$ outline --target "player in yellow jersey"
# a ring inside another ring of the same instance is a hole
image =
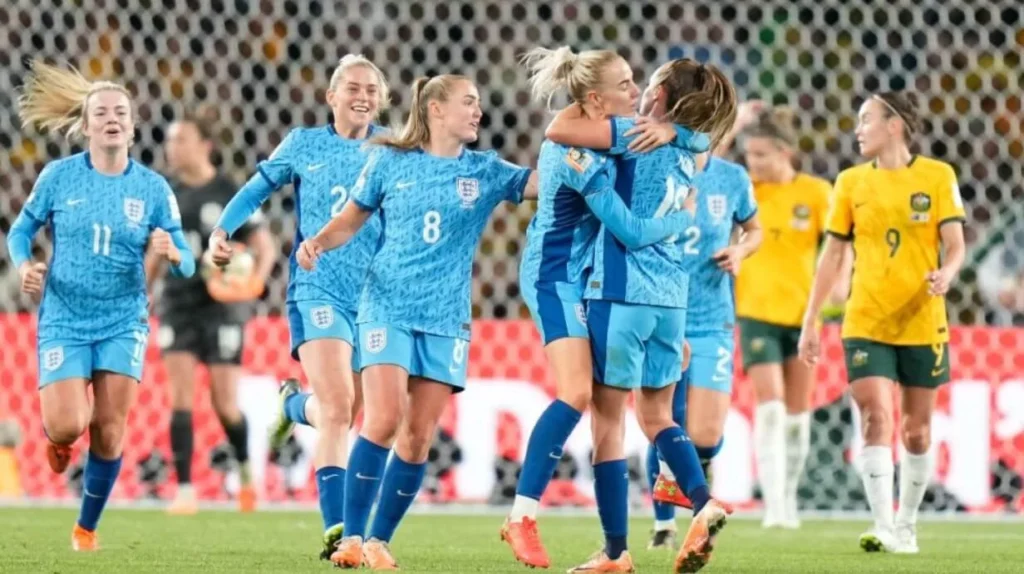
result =
[[[742,140],[745,163],[751,177],[763,232],[763,241],[759,250],[741,264],[736,283],[736,307],[741,336],[743,367],[752,380],[758,405],[755,414],[755,450],[765,509],[763,526],[798,528],[797,490],[809,449],[811,396],[813,389],[813,372],[797,358],[797,346],[801,322],[810,290],[819,246],[824,233],[831,184],[824,180],[798,171],[793,167],[797,144],[793,112],[787,107],[769,107],[758,100],[742,104],[733,130]]]
[[[827,226],[828,235],[804,320],[799,347],[801,357],[813,366],[821,352],[816,317],[842,266],[849,241],[856,255],[850,298],[846,306],[842,335],[852,395],[861,413],[864,444],[860,467],[868,501],[875,526],[859,538],[864,550],[917,553],[916,528],[917,513],[931,475],[930,424],[938,387],[949,380],[948,329],[944,296],[964,261],[963,207],[954,171],[947,163],[911,154],[907,145],[919,126],[915,104],[907,95],[889,92],[870,97],[860,108],[856,133],[861,153],[872,161],[840,173]],[[893,518],[893,461],[892,442],[894,422],[893,385],[899,385],[902,415],[900,434],[905,451],[901,464],[899,510]]]

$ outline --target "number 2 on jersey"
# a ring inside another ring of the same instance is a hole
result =
[[[330,193],[331,197],[338,196],[338,198],[332,203],[331,210],[331,217],[334,217],[341,213],[349,196],[348,190],[344,187],[339,185],[331,188]]]
[[[686,229],[684,233],[686,240],[684,244],[684,253],[688,255],[694,255],[699,254],[699,250],[696,246],[700,239],[701,234],[700,229],[696,226],[691,226]]]
[[[432,210],[425,213],[423,220],[423,225],[422,236],[424,241],[428,244],[433,244],[439,241],[441,236],[440,223],[441,225],[441,216],[438,211]]]

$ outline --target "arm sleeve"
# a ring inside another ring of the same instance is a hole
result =
[[[171,233],[182,228],[180,210],[176,198],[170,186],[166,180],[161,177],[162,189],[161,193],[165,196],[165,201],[160,203],[156,215],[156,227]]]
[[[635,118],[616,116],[609,119],[611,131],[611,145],[608,151],[609,155],[624,155],[628,150],[628,145],[632,138],[627,138],[624,133],[635,126]]]
[[[252,176],[239,192],[235,194],[225,207],[217,223],[217,227],[223,229],[229,238],[249,221],[257,224],[263,221],[259,209],[262,204],[272,192],[279,188],[272,185],[265,175],[260,172]],[[255,214],[260,214],[258,221]]]
[[[829,210],[825,229],[827,233],[841,240],[848,241],[852,239],[854,223],[848,185],[849,174],[841,173],[837,179],[834,190],[832,204]]]
[[[734,223],[741,224],[746,222],[756,215],[758,207],[754,195],[753,184],[745,170],[741,172],[736,186],[742,186],[743,191],[740,195],[734,215]]]
[[[181,259],[179,265],[170,265],[170,273],[174,276],[180,278],[187,278],[192,276],[196,269],[195,257],[191,250],[187,239],[179,225],[179,227],[171,232],[171,237],[173,242],[179,251]]]
[[[943,176],[939,184],[939,189],[937,194],[938,200],[938,218],[940,226],[948,222],[966,222],[966,216],[959,187],[955,173],[950,166],[945,165],[943,171]]]
[[[634,250],[662,241],[683,231],[687,227],[693,224],[694,218],[690,213],[685,211],[673,213],[665,217],[648,219],[635,217],[622,200],[611,184],[610,178],[603,173],[594,177],[588,185],[584,196],[589,208],[602,223],[627,249]]]
[[[501,200],[519,204],[523,199],[523,194],[533,169],[517,165],[495,156],[490,171],[490,179],[493,184],[498,186],[503,192]]]
[[[269,158],[257,164],[257,172],[264,177],[271,188],[276,189],[282,186],[294,177],[294,158],[300,137],[300,128],[290,132],[275,149]]]
[[[672,145],[676,147],[684,149],[693,153],[701,153],[709,151],[710,145],[710,139],[705,133],[696,132],[678,124],[674,124],[677,136]]]
[[[32,239],[44,223],[33,216],[27,209],[23,209],[9,230],[7,238],[7,246],[15,270],[19,269],[24,262],[31,260],[31,254]]]
[[[381,180],[381,170],[378,164],[386,163],[387,148],[378,148],[371,153],[351,192],[351,199],[364,211],[376,211],[380,206],[384,197],[384,187]]]

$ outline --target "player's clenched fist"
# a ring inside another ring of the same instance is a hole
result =
[[[227,239],[226,233],[220,229],[215,229],[211,235],[209,245],[210,257],[213,263],[220,267],[226,266],[230,261],[233,254],[233,249]]]
[[[297,251],[296,257],[299,264],[305,270],[310,271],[314,269],[316,261],[322,253],[323,249],[319,243],[314,239],[309,239],[301,243]]]
[[[22,292],[33,295],[41,295],[43,284],[48,267],[45,263],[39,262],[24,262],[19,269],[21,280],[21,288]]]
[[[154,254],[165,258],[174,265],[178,265],[181,260],[181,254],[173,242],[169,233],[162,229],[155,229],[149,237],[150,247]]]

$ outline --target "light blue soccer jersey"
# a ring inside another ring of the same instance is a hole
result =
[[[49,224],[53,243],[53,253],[45,279],[45,287],[38,315],[39,340],[98,341],[131,332],[148,332],[147,292],[144,265],[145,249],[150,233],[158,228],[180,236],[183,261],[192,256],[184,245],[178,208],[173,192],[162,176],[131,159],[123,175],[106,176],[93,168],[88,152],[75,155],[49,163],[37,179],[34,189],[19,218],[31,218],[31,237],[42,225]]]
[[[382,147],[373,153],[353,191],[353,200],[364,209],[378,212],[384,228],[379,249],[371,262],[359,309],[357,323],[385,323],[429,334],[470,339],[472,262],[481,235],[493,209],[503,201],[520,202],[532,170],[502,160],[496,153],[465,150],[456,158],[433,156],[421,150],[403,151]]]
[[[324,254],[314,271],[307,271],[298,266],[294,251],[304,239],[315,236],[330,219],[342,211],[366,162],[368,145],[366,141],[340,137],[332,125],[315,128],[298,128],[291,131],[269,158],[258,165],[258,171],[272,188],[277,189],[289,183],[294,184],[298,227],[289,267],[290,277],[287,297],[289,301],[332,300],[355,313],[368,267],[380,241],[381,225],[379,217],[371,217],[355,236],[342,247]],[[369,136],[379,134],[383,128],[371,126]]]
[[[538,161],[538,177],[539,189],[536,213],[530,223],[520,266],[520,279],[521,283],[552,282],[578,283],[582,279],[584,272],[591,265],[592,243],[601,225],[588,208],[584,195],[590,183],[599,173],[614,181],[614,162],[610,162],[604,155],[588,150],[575,149],[546,140],[542,144]]]
[[[745,169],[739,165],[719,158],[712,158],[701,172],[695,176],[694,185],[697,191],[697,209],[695,223],[679,238],[683,253],[684,269],[690,277],[687,334],[698,334],[723,330],[732,331],[735,320],[735,308],[732,276],[719,268],[716,261],[712,260],[713,254],[729,245],[733,226],[747,221],[756,214],[757,208],[750,179]]]
[[[684,309],[687,305],[688,277],[683,267],[682,254],[683,248],[674,237],[641,249],[630,251],[602,227],[594,243],[594,269],[587,283],[586,298]],[[622,200],[637,217],[645,218],[662,217],[680,211],[689,192],[696,167],[693,152],[678,147],[664,146],[645,154],[636,154],[625,149],[630,139],[622,135],[636,123],[632,118],[613,118],[613,145],[609,153],[619,155],[615,188]]]

